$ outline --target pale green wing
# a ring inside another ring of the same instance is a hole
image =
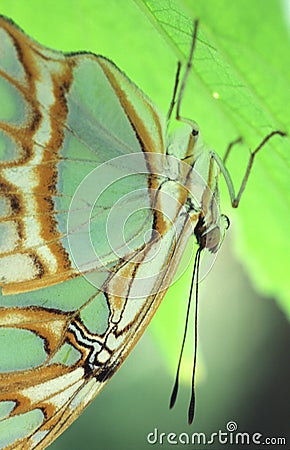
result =
[[[175,271],[198,216],[198,209],[188,218],[187,189],[191,182],[189,166],[184,171],[178,161],[168,165],[162,158],[166,148],[164,123],[152,103],[106,58],[89,54],[66,55],[46,49],[30,39],[10,21],[3,17],[0,21],[0,154],[0,278],[2,289],[0,312],[0,447],[7,449],[45,448],[74,420],[115,372],[141,335],[162,299]],[[88,225],[92,243],[98,254],[97,260],[87,256],[85,249]],[[118,217],[125,221],[124,233],[120,233]],[[177,202],[173,210],[168,207],[168,196]],[[122,158],[118,164],[108,162],[115,157]],[[79,276],[79,269],[92,283]],[[148,229],[149,233],[144,243],[144,232]],[[133,221],[130,213],[138,210]],[[129,195],[127,202],[119,201]],[[113,206],[115,215],[110,219]],[[112,225],[108,234],[108,221]]]

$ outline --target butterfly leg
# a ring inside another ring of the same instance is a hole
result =
[[[223,160],[214,152],[211,152],[211,157],[215,160],[219,167],[223,175],[226,182],[228,188],[232,206],[233,208],[237,208],[239,204],[240,200],[245,188],[253,165],[254,159],[256,155],[266,144],[270,139],[276,135],[283,137],[285,137],[286,133],[276,130],[278,131],[273,131],[266,136],[262,140],[255,150],[250,153],[250,157],[247,165],[246,170],[239,189],[236,196],[232,180],[228,170],[225,165],[225,163],[229,155],[231,150],[235,144],[242,142],[242,139],[240,138],[233,142],[229,145],[224,157]]]
[[[240,137],[235,140],[231,142],[230,143],[227,148],[227,149],[223,158],[223,163],[225,164],[228,158],[230,153],[234,146],[238,144],[243,143],[243,139],[244,138]]]
[[[180,75],[182,65],[181,62],[178,62],[177,71],[176,71],[174,87],[172,97],[170,104],[169,109],[167,116],[167,121],[169,121],[172,115],[175,106],[176,104],[176,111],[175,116],[176,120],[185,123],[189,124],[193,130],[193,136],[196,136],[198,133],[198,127],[196,123],[192,120],[187,118],[182,117],[180,112],[182,100],[187,82],[192,66],[192,62],[197,39],[198,26],[199,24],[198,20],[195,20],[193,24],[193,29],[191,45],[188,59],[186,64],[184,73],[181,80]]]
[[[174,86],[171,100],[169,108],[167,115],[167,122],[169,122],[172,115],[173,110],[176,103],[177,96],[179,84],[181,67],[181,62],[179,61],[177,65],[177,70],[175,76]]]

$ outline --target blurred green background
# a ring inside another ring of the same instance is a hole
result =
[[[183,376],[184,381],[175,410],[167,411],[182,334],[190,273],[173,286],[145,335],[125,364],[95,401],[69,429],[51,446],[51,450],[86,449],[122,450],[147,448],[146,435],[156,427],[162,432],[224,432],[227,421],[236,420],[240,431],[260,432],[267,436],[286,436],[289,425],[289,346],[289,296],[290,208],[289,173],[290,161],[289,140],[277,138],[259,157],[238,211],[231,211],[225,186],[221,186],[223,211],[229,215],[232,225],[213,269],[201,285],[199,319],[199,357],[196,419],[192,428],[186,425],[189,389],[186,383],[190,369],[192,343],[189,338]],[[148,2],[123,0],[50,0],[44,3],[37,1],[0,0],[0,12],[10,17],[30,35],[46,46],[65,51],[87,50],[110,57],[165,113],[169,105],[177,60],[186,58],[190,42],[192,19],[198,17],[201,23],[194,68],[185,94],[183,114],[198,121],[206,143],[222,154],[228,143],[240,135],[245,138],[246,145],[235,152],[230,167],[234,180],[240,180],[247,160],[247,146],[253,147],[272,129],[289,130],[290,115],[289,64],[289,21],[284,2],[257,0],[222,0],[152,1]],[[220,94],[218,101],[213,96],[214,91]]]

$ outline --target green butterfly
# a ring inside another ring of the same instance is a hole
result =
[[[196,259],[197,268],[201,250],[215,254],[220,245],[227,223],[219,211],[218,177],[221,170],[227,182],[233,206],[237,206],[243,192],[255,153],[277,132],[269,134],[252,155],[245,177],[236,197],[225,163],[215,153],[206,151],[199,142],[197,124],[180,118],[180,103],[189,69],[189,65],[177,96],[177,120],[185,122],[183,133],[168,137],[167,122],[148,98],[108,59],[88,53],[65,54],[47,49],[26,36],[10,19],[0,17],[0,86],[1,100],[0,123],[0,283],[2,290],[0,313],[0,447],[7,449],[43,449],[70,425],[115,373],[144,331],[173,280],[189,237],[195,235],[199,246]],[[193,55],[197,28],[196,22],[190,59]],[[177,83],[169,117],[174,109]],[[192,421],[193,400],[190,413]]]

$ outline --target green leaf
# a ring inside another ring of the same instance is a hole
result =
[[[183,114],[196,120],[199,124],[206,143],[222,155],[230,142],[242,136],[246,145],[235,148],[229,162],[229,169],[237,191],[248,161],[248,149],[254,150],[264,137],[273,130],[280,130],[290,134],[290,77],[289,73],[290,59],[290,37],[281,3],[275,0],[267,0],[267,9],[263,1],[240,0],[235,2],[228,0],[207,0],[183,1],[184,9],[180,8],[181,2],[170,2],[170,8],[168,1],[141,1],[137,2],[149,19],[170,44],[178,58],[186,59],[191,38],[193,19],[198,18],[200,23],[192,73],[184,97]],[[290,222],[290,191],[288,187],[290,171],[290,157],[289,138],[276,137],[266,145],[257,157],[245,192],[237,212],[231,211],[225,186],[222,187],[222,208],[233,220],[235,232],[235,249],[253,282],[263,295],[276,298],[282,308],[290,315],[290,281],[288,276],[290,244],[288,233]]]
[[[230,0],[183,1],[185,9],[180,8],[182,2],[170,2],[170,8],[166,0],[152,1],[137,0],[138,4],[154,26],[170,45],[177,58],[186,61],[189,50],[194,19],[199,19],[199,31],[192,72],[183,100],[183,115],[193,118],[199,124],[205,142],[222,156],[230,142],[241,136],[245,144],[236,148],[229,161],[229,169],[237,192],[248,161],[249,149],[254,150],[266,135],[273,130],[281,130],[290,134],[290,51],[290,35],[283,12],[282,3],[275,0],[267,1],[267,9],[263,1],[242,0],[234,2]],[[276,138],[267,144],[256,159],[249,181],[237,211],[231,209],[226,185],[221,182],[221,210],[230,217],[234,234],[234,249],[257,290],[264,296],[275,298],[286,314],[290,317],[290,280],[288,276],[290,244],[288,233],[290,226],[290,192],[288,187],[290,176],[290,153],[289,138]],[[168,302],[163,302],[157,314],[158,318],[151,328],[156,336],[170,367],[174,370],[178,353],[184,325],[184,318],[191,275],[188,271],[184,278],[168,292]],[[188,345],[184,359],[183,379],[189,381],[191,370],[187,369],[192,359],[191,349]],[[231,274],[225,274],[226,279]]]

